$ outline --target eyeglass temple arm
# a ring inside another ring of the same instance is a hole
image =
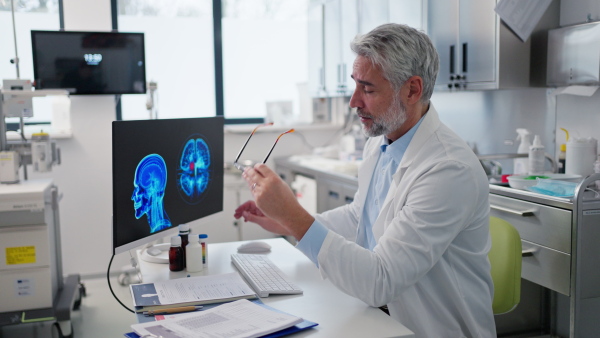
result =
[[[251,133],[245,142],[234,161],[236,164],[249,141],[256,131],[259,128],[263,126],[268,126],[273,125],[273,122],[269,122],[271,123],[267,123],[256,126]]]
[[[281,137],[286,134],[289,133],[291,133],[295,131],[294,129],[291,129],[279,135],[269,152],[262,163],[264,164],[267,161],[276,145]]]

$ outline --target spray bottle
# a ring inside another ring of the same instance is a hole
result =
[[[517,140],[521,142],[519,145],[517,152],[519,154],[529,154],[529,149],[531,145],[529,137],[530,133],[527,129],[519,128],[515,130],[518,134]],[[529,175],[529,159],[526,157],[521,157],[513,159],[513,174],[518,175]]]
[[[529,173],[532,175],[540,175],[544,173],[544,166],[545,154],[544,147],[541,142],[539,135],[535,135],[533,143],[529,149]]]

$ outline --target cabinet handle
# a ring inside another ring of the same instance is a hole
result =
[[[463,43],[462,49],[463,47],[462,55],[463,61],[462,59],[463,65],[462,69],[463,73],[467,73],[467,69],[468,53],[468,45],[467,43]]]
[[[535,249],[529,249],[525,250],[522,250],[522,257],[532,257],[537,250]]]
[[[535,210],[528,210],[520,211],[507,208],[491,204],[490,203],[490,208],[496,210],[505,212],[525,217],[530,216],[534,216],[534,214]]]
[[[454,74],[455,72],[455,45],[450,45],[450,74]],[[451,79],[452,81],[452,78]]]
[[[333,191],[329,191],[329,197],[336,198],[334,199],[339,199],[339,193]]]
[[[345,199],[346,204],[348,204],[352,203],[354,199],[352,198],[354,197],[350,197],[346,196]]]

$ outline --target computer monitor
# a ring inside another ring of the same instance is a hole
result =
[[[71,94],[142,94],[146,92],[144,33],[102,32],[78,31],[44,31],[32,30],[31,34],[35,85],[36,89],[64,89],[69,90]]]
[[[223,175],[224,119],[220,116],[219,117],[195,118],[125,121],[114,121],[112,127],[113,195],[113,254],[117,254],[168,236],[170,231],[175,234],[179,224],[187,223],[223,211]]]

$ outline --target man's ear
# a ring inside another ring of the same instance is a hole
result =
[[[411,105],[416,103],[420,101],[423,94],[423,79],[419,76],[412,76],[405,82],[404,87],[406,97],[407,101],[407,104]]]

